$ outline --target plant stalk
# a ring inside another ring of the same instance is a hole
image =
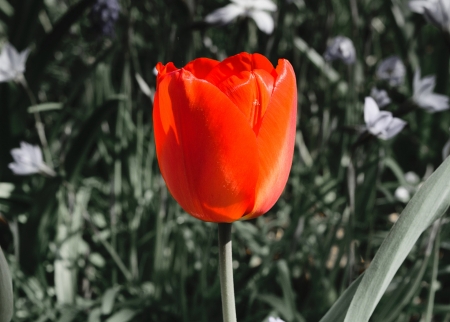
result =
[[[218,226],[219,248],[219,270],[221,289],[223,320],[225,322],[236,322],[236,315],[234,291],[233,276],[232,254],[231,225],[230,223],[219,223]]]

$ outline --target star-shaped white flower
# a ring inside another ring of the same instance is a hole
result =
[[[421,69],[417,69],[414,76],[413,87],[413,100],[420,108],[424,109],[430,113],[438,112],[449,109],[449,99],[447,96],[433,93],[436,84],[434,75],[425,77],[421,79],[420,70]]]
[[[15,162],[9,164],[9,168],[17,175],[29,175],[39,173],[49,176],[55,176],[56,174],[53,169],[52,169],[44,163],[42,154],[41,150],[38,146],[34,146],[25,142],[21,142],[20,148],[16,148],[11,150],[11,154]]]
[[[28,57],[29,52],[28,48],[20,53],[10,44],[5,43],[0,54],[0,82],[6,82],[12,80],[17,80],[25,71],[25,67],[26,61]]]
[[[351,39],[342,36],[338,36],[330,40],[325,53],[324,58],[328,61],[338,60],[336,59],[342,60],[345,64],[349,65],[354,63],[356,59],[356,54],[354,45]]]
[[[442,30],[448,33],[450,32],[450,1],[446,0],[414,0],[409,2],[409,7],[411,11],[421,14],[425,17],[427,21],[436,26]]]
[[[390,99],[386,90],[379,90],[378,88],[374,87],[371,90],[370,96],[373,98],[379,107],[383,107],[391,103],[391,99]]]
[[[274,27],[274,21],[269,12],[275,12],[277,8],[276,4],[269,0],[231,0],[231,3],[221,8],[217,9],[205,17],[205,21],[210,24],[225,25],[240,17],[249,17],[253,19],[259,29],[267,34],[272,34]]]
[[[397,56],[390,56],[382,61],[377,68],[376,73],[377,77],[382,80],[386,80],[392,86],[396,86],[400,85],[404,82],[404,78],[406,73],[406,69],[401,59]]]
[[[367,130],[372,134],[383,140],[387,140],[393,137],[397,134],[403,129],[406,124],[406,122],[398,118],[393,117],[392,113],[388,111],[381,111],[375,101],[372,97],[365,97],[364,114],[364,118],[366,125]]]

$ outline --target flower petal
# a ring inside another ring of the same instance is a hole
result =
[[[224,94],[228,96],[233,103],[243,112],[251,127],[257,135],[261,122],[270,100],[274,84],[274,78],[266,70],[257,69],[250,72],[246,71],[239,73],[228,78],[219,84],[218,87]]]
[[[399,133],[404,127],[407,123],[404,121],[398,118],[393,118],[390,124],[389,125],[382,134],[379,135],[379,139],[380,138],[384,140],[387,140],[393,137]]]
[[[178,70],[172,62],[167,63],[169,64],[163,65],[163,64],[159,62],[156,66],[157,74],[157,82],[159,83],[162,78],[167,74],[172,72]]]
[[[251,11],[250,11],[248,15],[254,20],[258,28],[262,31],[267,34],[271,34],[273,32],[274,28],[274,21],[271,15],[265,11],[253,10]]]
[[[256,188],[256,197],[255,204],[251,212],[243,219],[249,219],[254,218],[266,212],[275,204],[282,192],[286,184],[291,169],[295,139],[297,107],[297,89],[294,70],[287,60],[280,60],[276,70],[279,76],[276,80],[272,96],[262,122],[257,138],[259,165],[259,176]]]
[[[372,97],[367,97],[365,98],[364,111],[364,118],[366,125],[368,125],[374,122],[380,112],[379,108],[375,101]]]
[[[224,25],[229,23],[239,16],[243,14],[245,12],[245,8],[235,4],[229,4],[225,6],[217,9],[205,17],[205,22],[209,23],[210,24],[215,24]]]
[[[212,70],[209,74],[205,79],[209,82],[218,86],[219,86],[221,82],[234,75],[236,76],[240,73],[246,71],[251,71],[257,69],[261,69],[266,71],[270,74],[275,78],[277,77],[276,71],[271,63],[267,58],[260,54],[241,53],[230,57],[226,59],[216,66]]]
[[[201,220],[215,222],[232,222],[241,218],[254,204],[256,182],[258,177],[258,155],[255,135],[242,114],[228,98],[212,84],[196,78],[188,71],[182,69],[165,76],[158,85],[154,106],[154,129],[158,160],[161,172],[172,195],[187,212]]]
[[[370,133],[376,136],[378,136],[386,131],[393,119],[393,116],[391,112],[385,111],[381,111],[372,122],[367,124],[368,129]]]
[[[205,58],[198,58],[188,63],[184,68],[186,70],[192,73],[196,78],[201,79],[205,79],[207,75],[211,72],[212,69],[220,63],[219,61],[211,59]]]

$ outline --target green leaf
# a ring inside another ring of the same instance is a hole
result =
[[[9,17],[13,15],[14,12],[14,8],[10,5],[8,1],[4,0],[0,0],[0,9],[3,13]]]
[[[0,322],[8,322],[11,320],[13,313],[13,300],[12,281],[8,266],[5,257],[0,246]]]
[[[122,309],[107,320],[105,321],[108,322],[126,322],[131,321],[134,316],[139,312],[134,310],[128,309]]]
[[[349,306],[360,283],[363,275],[360,275],[344,292],[334,304],[320,321],[321,322],[340,322],[344,321],[345,316],[348,310]]]
[[[41,104],[35,105],[29,107],[28,109],[28,113],[33,113],[47,111],[53,110],[57,110],[62,109],[63,104],[61,103],[45,103]]]
[[[367,270],[357,290],[345,319],[345,322],[354,322],[352,321],[364,322],[368,321],[389,284],[400,266],[424,230],[428,228],[434,221],[442,216],[448,208],[450,204],[450,158],[447,158],[443,163],[429,178],[411,200],[408,204],[384,241]]]
[[[109,288],[105,293],[102,299],[102,303],[101,310],[102,314],[107,315],[111,314],[112,310],[113,312],[114,304],[115,300],[118,293],[121,289],[121,287],[119,286],[114,286],[116,287]]]
[[[306,55],[309,60],[327,77],[330,82],[335,83],[339,81],[340,77],[336,70],[332,67],[326,63],[322,56],[315,50],[308,45],[302,38],[296,37],[294,40],[294,46],[301,52]]]
[[[6,199],[10,198],[15,188],[14,184],[3,182],[5,183],[0,183],[0,198],[2,198]]]

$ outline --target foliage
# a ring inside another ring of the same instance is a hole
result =
[[[244,16],[226,26],[209,26],[203,20],[206,15],[229,3],[223,0],[207,1],[180,0],[120,1],[120,14],[113,33],[109,38],[94,31],[89,14],[94,0],[0,0],[0,40],[10,42],[20,52],[30,47],[25,76],[28,85],[18,82],[0,83],[0,241],[12,272],[15,301],[14,321],[160,321],[221,321],[221,309],[218,273],[217,225],[201,222],[187,215],[170,196],[160,175],[156,161],[152,125],[152,101],[156,83],[153,70],[156,63],[173,61],[179,68],[195,57],[223,58],[243,51],[264,53],[276,66],[278,57],[290,60],[297,74],[299,119],[294,160],[288,185],[278,203],[263,217],[233,224],[233,248],[237,313],[239,322],[263,321],[271,315],[287,321],[319,321],[342,294],[354,294],[359,284],[344,292],[369,266],[406,204],[394,195],[400,185],[413,193],[421,182],[410,182],[407,175],[414,171],[424,181],[442,162],[442,150],[449,138],[450,117],[448,110],[435,115],[413,107],[413,72],[420,67],[422,75],[436,74],[436,92],[449,95],[449,37],[419,15],[411,13],[405,0],[369,1],[276,0],[275,31],[269,35],[259,30],[253,19]],[[419,236],[434,217],[425,213],[423,221],[412,221],[408,227],[418,225],[417,242],[401,249],[399,269],[384,293],[371,321],[450,321],[450,308],[447,295],[450,288],[450,231],[445,218]],[[409,126],[388,142],[358,132],[364,123],[363,103],[373,86],[387,90],[392,102],[384,108],[407,122]],[[13,161],[9,152],[23,141],[43,147],[45,160],[59,174],[54,177],[14,175],[7,165]],[[351,66],[338,61],[326,63],[322,57],[329,39],[341,35],[353,40],[357,61]],[[406,67],[406,81],[401,87],[392,87],[376,78],[376,68],[381,60],[395,54],[401,58]],[[44,126],[48,147],[43,146],[39,131],[38,114]],[[351,300],[342,298],[339,315],[342,320]],[[438,192],[426,198],[429,205]],[[442,177],[437,187],[447,187]],[[366,286],[363,277],[355,282]],[[437,175],[448,176],[442,169]]]

